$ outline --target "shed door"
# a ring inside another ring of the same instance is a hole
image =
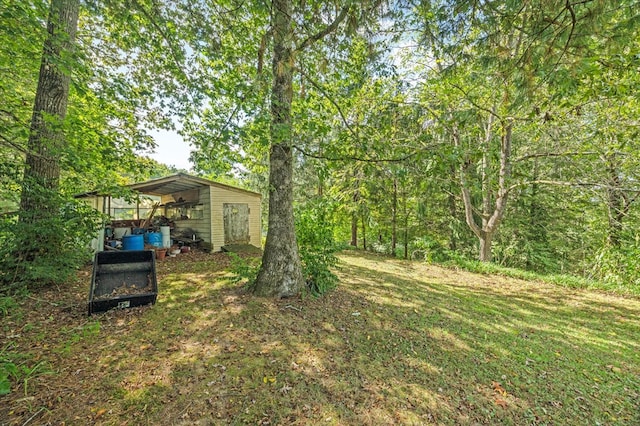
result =
[[[225,244],[248,244],[250,240],[249,229],[249,208],[247,203],[224,203],[223,206],[224,230],[224,236]]]

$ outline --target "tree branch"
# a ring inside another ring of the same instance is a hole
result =
[[[590,187],[598,189],[613,189],[621,191],[632,192],[634,193],[639,192],[639,188],[622,188],[611,185],[593,182],[581,182],[559,181],[541,179],[539,180],[535,180],[522,182],[514,184],[507,188],[506,191],[509,192],[517,188],[529,185],[538,184],[575,187]]]
[[[10,111],[5,109],[0,109],[0,113],[1,113],[9,117],[15,121],[19,123],[21,120],[17,115]]]
[[[466,182],[465,174],[470,162],[466,161],[460,164],[459,177],[463,203],[465,210],[465,219],[467,224],[474,234],[479,238],[481,238],[482,234],[480,226],[476,222],[473,216],[474,210],[471,194]],[[452,136],[455,148],[459,148],[461,144],[458,129],[454,125]]]
[[[533,154],[525,155],[514,160],[516,162],[522,161],[534,158],[559,157],[570,156],[576,156],[599,155],[599,153],[594,151],[588,151],[584,152],[575,152],[553,153],[537,153]]]
[[[629,199],[627,195],[623,193],[623,196],[625,199],[626,204],[625,209],[625,215],[627,214],[631,206],[640,196],[640,191],[638,191],[634,193],[633,197]],[[632,191],[627,191],[630,192],[634,192]]]
[[[381,159],[368,158],[353,156],[330,157],[323,155],[313,154],[296,145],[293,145],[293,148],[300,152],[305,156],[312,158],[330,161],[342,162],[353,161],[371,163],[399,163],[403,162],[416,155],[415,152],[402,157]]]
[[[452,86],[458,90],[465,96],[465,100],[469,102],[472,106],[479,110],[486,112],[495,117],[502,122],[503,118],[497,114],[496,113],[494,109],[490,109],[481,105],[478,104],[472,100],[468,92],[461,87],[455,84],[451,84],[451,87]]]
[[[174,63],[176,67],[182,75],[185,80],[192,86],[192,82],[186,71],[183,69],[178,58],[178,55],[172,41],[163,29],[149,13],[137,0],[133,0],[132,4],[133,3],[136,7],[148,20],[152,25],[159,33],[168,46]]]
[[[1,134],[0,135],[0,140],[5,142],[3,143],[13,148],[19,152],[23,154],[29,154],[29,151],[25,148]],[[37,153],[33,152],[32,155],[37,157],[41,157],[41,155]]]
[[[346,5],[342,7],[339,13],[334,20],[330,24],[319,31],[315,34],[302,41],[294,50],[299,51],[303,50],[311,45],[316,42],[320,40],[335,30],[346,17],[349,11],[350,5]]]
[[[359,136],[349,123],[341,108],[338,104],[320,85],[301,69],[299,68],[298,70],[303,77],[307,80],[335,107],[339,114],[343,122],[355,140],[359,140]]]

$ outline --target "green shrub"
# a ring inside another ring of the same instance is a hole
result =
[[[8,316],[13,311],[18,308],[18,305],[13,297],[7,296],[0,296],[0,318]]]
[[[368,250],[374,253],[381,254],[391,254],[391,243],[389,242],[382,242],[375,240],[371,242],[370,242],[368,246]]]
[[[102,222],[102,218],[99,213],[80,201],[67,199],[53,194],[50,199],[48,211],[31,212],[28,217],[24,212],[19,220],[17,215],[0,216],[0,293],[9,293],[30,287],[60,283],[69,279],[79,266],[88,261],[92,254],[88,243],[95,235]]]
[[[10,378],[16,376],[18,371],[17,367],[14,363],[1,359],[0,360],[0,396],[9,394],[11,391],[11,383]]]
[[[629,290],[634,293],[640,293],[640,244],[633,243],[619,248],[605,247],[596,253],[590,273],[592,278],[604,282],[613,288],[618,288],[622,290]]]
[[[333,212],[333,205],[324,200],[314,200],[302,206],[298,206],[296,210],[296,235],[303,272],[307,285],[307,289],[313,296],[319,296],[336,287],[338,281],[337,277],[330,269],[337,264],[338,259],[334,253],[346,248],[346,244],[337,243],[334,237]],[[234,253],[230,253],[232,278],[233,282],[244,282],[247,289],[252,289],[261,265],[261,258],[243,258]]]
[[[451,253],[443,244],[428,236],[416,237],[410,244],[409,247],[410,258],[416,260],[423,260],[429,263],[436,262],[444,262],[451,259]]]
[[[337,277],[330,269],[337,264],[338,260],[335,253],[344,248],[344,244],[339,244],[334,237],[334,227],[333,216],[334,206],[328,201],[324,199],[316,199],[297,207],[296,212],[296,234],[303,271],[310,293],[315,296],[322,295],[336,287],[338,281]]]

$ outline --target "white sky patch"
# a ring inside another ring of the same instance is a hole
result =
[[[162,130],[152,130],[148,132],[153,138],[157,145],[153,153],[146,154],[151,158],[161,163],[181,169],[190,170],[192,166],[189,160],[191,145],[185,141],[176,131]]]

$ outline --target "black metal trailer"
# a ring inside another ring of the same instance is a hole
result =
[[[89,293],[88,314],[106,311],[113,308],[126,308],[156,303],[157,296],[157,285],[155,256],[153,250],[141,250],[139,251],[112,251],[95,253],[91,285]]]

